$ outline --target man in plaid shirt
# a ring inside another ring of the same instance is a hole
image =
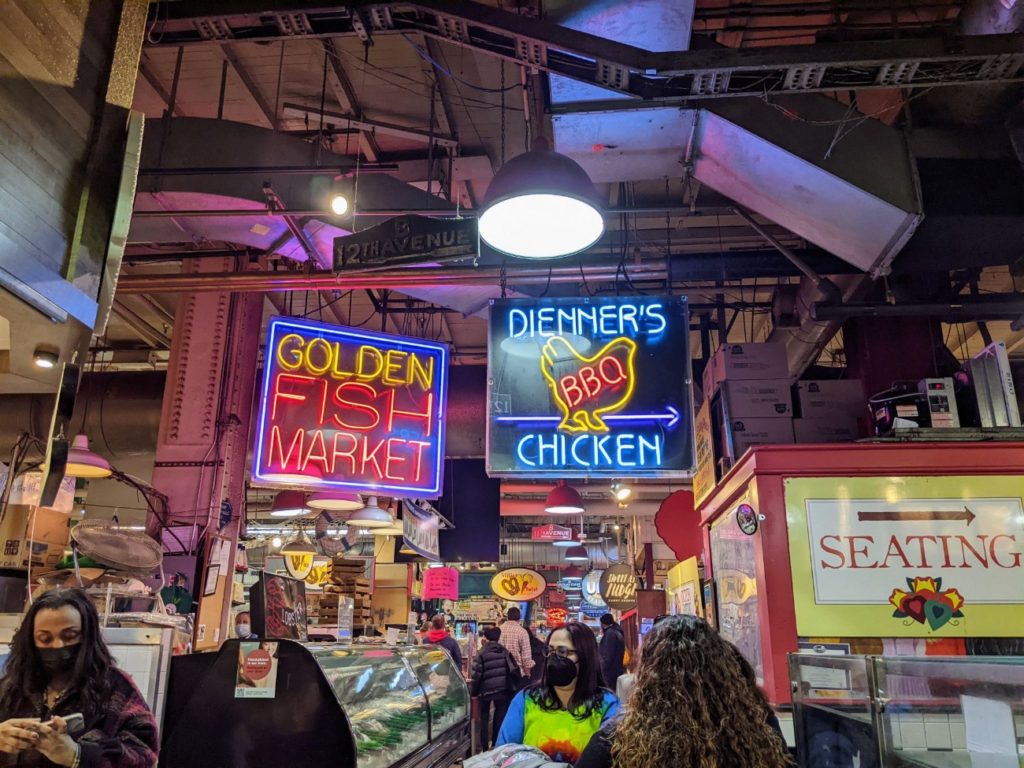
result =
[[[507,613],[507,619],[501,627],[500,644],[507,649],[518,668],[523,679],[524,684],[529,681],[534,662],[532,658],[530,639],[528,632],[520,623],[522,616],[519,607],[511,607]]]

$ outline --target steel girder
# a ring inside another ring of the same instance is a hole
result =
[[[653,52],[465,0],[423,0],[389,3],[355,2],[342,6],[328,6],[305,0],[182,0],[162,5],[149,45],[176,45],[237,40],[261,41],[285,38],[358,36],[371,46],[376,36],[420,33],[544,71],[636,97],[626,102],[567,105],[566,109],[650,107],[650,103],[685,104],[697,99],[902,87],[908,88],[1024,81],[1024,35],[1018,34],[819,44],[808,46]]]

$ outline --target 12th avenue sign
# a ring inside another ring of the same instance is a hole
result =
[[[476,257],[479,252],[478,226],[476,218],[433,218],[409,214],[392,218],[365,230],[334,239],[334,267],[335,271],[433,261],[454,261]]]

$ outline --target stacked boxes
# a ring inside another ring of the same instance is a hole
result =
[[[340,606],[344,597],[353,599],[353,626],[372,625],[372,610],[371,606],[372,586],[370,579],[365,577],[366,563],[361,560],[347,559],[341,556],[335,556],[332,561],[330,583],[324,585],[319,604],[319,623],[333,625],[338,623]]]
[[[867,403],[861,380],[826,380],[822,381],[800,381],[794,386],[798,417],[794,423],[796,443],[825,443],[852,442],[860,437],[859,419],[867,417]]]
[[[750,447],[767,444],[788,444],[794,442],[792,401],[785,348],[777,343],[725,345],[714,355],[705,372],[705,391],[711,399],[712,415],[721,433],[721,455],[729,466],[740,458]]]

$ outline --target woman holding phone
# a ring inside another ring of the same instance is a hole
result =
[[[58,589],[46,593],[34,602],[14,637],[0,684],[0,767],[25,768],[152,768],[156,765],[159,742],[155,719],[134,684],[115,664],[101,636],[99,617],[89,597],[79,589]]]

